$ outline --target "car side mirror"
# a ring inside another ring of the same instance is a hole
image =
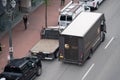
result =
[[[35,63],[31,63],[33,64],[30,66],[35,67]]]

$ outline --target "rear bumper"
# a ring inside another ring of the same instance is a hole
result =
[[[45,54],[41,52],[39,53],[34,53],[36,54],[32,53],[32,55],[36,56],[41,59],[44,60],[53,60],[54,58],[54,54],[53,53]]]
[[[83,65],[83,61],[76,61],[63,59],[61,60],[59,60],[65,63],[75,64],[83,66],[81,65]]]
[[[33,53],[31,53],[31,55],[36,56],[41,59],[44,60],[52,60],[58,57],[58,49],[60,48],[58,48],[53,52],[52,53],[48,52],[47,53],[45,52]]]

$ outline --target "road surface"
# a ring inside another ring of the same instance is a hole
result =
[[[53,61],[42,61],[43,67],[43,72],[41,76],[36,79],[37,80],[120,80],[119,73],[120,75],[120,69],[119,71],[120,65],[120,31],[120,1],[118,0],[106,0],[100,5],[99,9],[94,11],[95,12],[101,12],[105,14],[106,20],[107,30],[106,39],[98,48],[94,53],[91,59],[85,62],[86,63],[82,66],[75,65],[73,64],[69,64],[63,63],[57,60],[57,59]]]

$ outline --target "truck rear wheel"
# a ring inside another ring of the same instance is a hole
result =
[[[92,57],[93,51],[91,48],[89,54],[88,59],[90,59]]]

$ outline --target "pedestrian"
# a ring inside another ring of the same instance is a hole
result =
[[[5,47],[5,45],[2,45],[0,41],[0,53],[2,53],[2,47]]]
[[[0,53],[2,53],[2,44],[0,42]]]
[[[65,2],[65,0],[61,0],[61,6],[64,6]]]
[[[28,21],[27,15],[24,15],[23,18],[25,29],[26,30],[27,29],[27,25]]]

